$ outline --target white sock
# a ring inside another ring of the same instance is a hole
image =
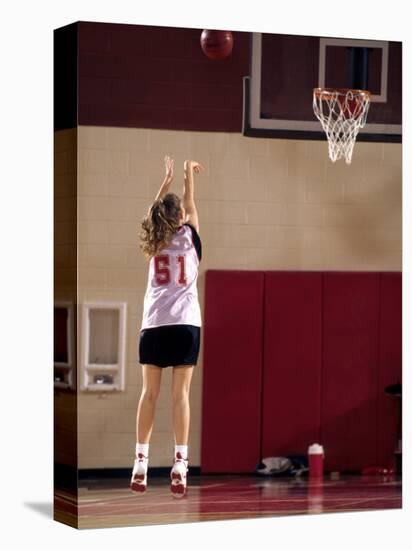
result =
[[[188,450],[188,445],[175,445],[175,457],[179,451],[182,456],[182,458],[187,460]]]
[[[148,458],[149,452],[149,443],[143,443],[145,444],[140,443],[136,443],[136,457],[138,457],[138,453],[142,453],[146,458]]]

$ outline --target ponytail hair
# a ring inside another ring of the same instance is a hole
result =
[[[167,193],[163,199],[158,199],[154,201],[149,210],[147,215],[143,219],[141,224],[140,241],[140,248],[148,260],[154,256],[169,245],[173,237],[179,226],[179,215],[181,207],[180,197],[173,193]]]

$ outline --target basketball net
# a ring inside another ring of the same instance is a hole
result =
[[[334,162],[340,158],[344,157],[347,164],[351,163],[353,149],[359,130],[365,126],[370,102],[370,94],[368,91],[347,89],[329,89],[315,88],[313,94],[313,109],[316,116],[319,120],[327,136],[329,148],[329,157]]]

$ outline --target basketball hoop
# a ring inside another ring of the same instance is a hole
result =
[[[313,109],[316,116],[319,120],[327,136],[329,147],[329,157],[334,162],[340,158],[344,157],[347,164],[351,163],[352,154],[355,142],[360,129],[365,126],[370,102],[370,92],[364,90],[348,89],[314,88],[313,93]]]

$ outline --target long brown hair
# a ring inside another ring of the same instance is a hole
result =
[[[181,202],[179,197],[173,193],[168,193],[161,199],[155,200],[151,206],[147,214],[143,219],[141,224],[140,241],[140,248],[148,260],[169,245],[175,233],[179,226],[179,215],[181,207]]]

